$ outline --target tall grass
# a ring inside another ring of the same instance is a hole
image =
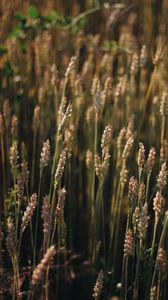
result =
[[[56,1],[59,11],[51,10],[55,4],[51,1],[51,7],[40,2],[37,7],[24,5],[18,2],[9,5],[2,5],[3,18],[3,43],[0,47],[0,167],[2,175],[0,179],[0,267],[2,277],[0,281],[2,299],[150,299],[165,300],[168,294],[167,285],[168,276],[167,267],[168,245],[167,241],[168,211],[167,197],[168,187],[167,181],[168,137],[168,96],[167,81],[168,59],[167,35],[166,1],[154,2],[135,1],[128,3],[121,1],[115,4],[83,1],[84,8],[81,12],[79,2],[73,0],[69,8],[74,17],[67,17],[62,5]],[[16,14],[17,21],[9,18],[17,4],[21,11]]]

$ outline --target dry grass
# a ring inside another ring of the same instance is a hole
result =
[[[35,6],[17,1],[13,3],[4,1],[1,6],[2,16],[0,55],[0,187],[0,287],[2,299],[148,299],[165,300],[168,294],[167,285],[168,276],[167,271],[168,241],[167,243],[168,211],[167,193],[168,189],[167,169],[168,149],[168,100],[167,77],[168,64],[167,29],[167,18],[168,8],[167,1],[120,1],[116,3],[99,3],[99,1],[83,1],[81,5],[76,1],[63,5],[61,1],[49,1],[45,6],[42,0]]]

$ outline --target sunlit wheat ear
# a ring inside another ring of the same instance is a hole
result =
[[[31,283],[33,287],[34,286],[38,285],[43,278],[44,274],[49,263],[56,253],[55,246],[50,246],[52,247],[48,248],[46,253],[41,261],[36,267],[33,272],[32,277]]]
[[[102,292],[104,279],[104,275],[102,270],[101,270],[98,275],[98,277],[96,281],[96,283],[93,290],[94,291],[93,296],[95,300],[98,300],[100,297]]]
[[[125,236],[124,247],[124,257],[128,258],[131,254],[132,256],[133,250],[133,234],[131,229],[128,229],[126,232]]]
[[[144,241],[146,237],[148,224],[148,218],[149,220],[148,214],[147,205],[145,204],[142,209],[142,211],[141,211],[138,225],[138,229],[141,242],[142,241]]]
[[[153,200],[153,209],[155,212],[155,219],[159,219],[161,215],[162,215],[164,211],[165,201],[164,197],[159,193],[161,192],[157,192],[155,198]]]
[[[162,117],[167,116],[168,114],[168,93],[167,91],[163,93],[160,104],[160,113]]]
[[[149,300],[156,300],[157,293],[157,289],[155,285],[154,287],[151,288],[150,292],[150,296]]]
[[[124,126],[120,131],[118,136],[117,139],[117,152],[118,150],[117,155],[117,156],[118,164],[121,159],[121,157],[124,146],[126,134],[126,129]]]
[[[167,161],[168,157],[168,144],[167,140],[164,140],[161,146],[160,151],[160,161],[163,163]]]
[[[165,250],[163,248],[159,248],[158,251],[156,261],[156,265],[157,269],[161,272],[164,271],[165,268],[167,263],[167,259]]]
[[[122,190],[123,190],[127,182],[128,176],[128,170],[127,169],[125,160],[123,160],[122,166],[120,174],[120,179]]]
[[[71,119],[72,111],[72,106],[70,103],[67,107],[67,108],[64,115],[63,116],[61,120],[59,125],[58,126],[57,137],[57,141],[60,141],[66,128],[69,123],[70,117]]]
[[[102,156],[104,156],[106,151],[107,151],[110,145],[111,140],[112,136],[112,129],[110,125],[107,125],[105,129],[104,130],[102,137],[101,142]]]
[[[144,143],[139,143],[139,150],[137,160],[139,174],[139,178],[140,180],[142,175],[143,169],[143,168],[145,160],[145,148],[143,144]]]
[[[20,204],[23,199],[25,186],[27,186],[29,179],[29,174],[28,165],[26,161],[24,159],[23,162],[21,164],[21,174],[18,176],[17,181],[17,193],[18,201]]]
[[[128,142],[129,139],[134,137],[134,133],[135,121],[135,115],[132,115],[128,123],[128,125],[126,129],[126,139]]]
[[[64,213],[64,209],[65,203],[66,191],[64,187],[62,190],[61,188],[58,192],[58,202],[56,208],[55,213],[58,218],[61,218],[62,217]]]
[[[143,206],[144,205],[145,197],[146,187],[144,183],[142,182],[139,187],[139,204],[140,202]]]
[[[51,210],[50,199],[48,195],[46,195],[43,199],[42,213],[43,225],[43,231],[46,236],[49,237],[51,232]]]
[[[146,66],[148,57],[147,52],[146,45],[142,45],[141,51],[140,54],[140,67],[143,68]]]
[[[155,54],[153,58],[153,63],[155,66],[159,66],[158,65],[162,59],[163,57],[164,47],[164,43],[161,45],[162,44],[158,45],[158,46],[156,50]]]
[[[140,213],[140,208],[138,207],[136,207],[134,212],[132,216],[132,221],[134,236],[136,234],[139,221]]]
[[[154,147],[153,146],[150,150],[146,163],[146,171],[147,175],[150,175],[153,169],[155,161],[156,152]]]
[[[127,141],[124,148],[122,156],[123,160],[127,160],[128,156],[129,157],[133,144],[134,140],[133,137],[130,137]]]
[[[60,157],[57,168],[55,175],[54,182],[54,188],[56,189],[60,180],[61,180],[64,170],[65,166],[67,153],[66,149],[63,149],[61,154]]]
[[[166,185],[167,183],[167,171],[166,162],[164,162],[161,167],[161,169],[158,176],[157,181],[157,186],[160,191],[162,191]]]
[[[6,246],[10,255],[11,259],[13,259],[16,254],[16,242],[15,229],[13,221],[10,217],[7,220],[7,233],[6,242]]]
[[[37,195],[35,192],[30,198],[30,202],[29,202],[25,212],[24,213],[23,217],[22,218],[21,229],[21,233],[23,233],[26,228],[31,220],[32,217],[34,212],[37,205]]]
[[[41,152],[40,165],[40,169],[43,170],[48,164],[50,160],[50,143],[48,139],[47,141],[43,143],[43,147]]]
[[[132,60],[130,68],[130,74],[135,76],[137,74],[139,65],[139,58],[137,53],[135,52],[132,57]]]
[[[73,142],[75,137],[75,126],[72,124],[71,124],[66,128],[68,129],[65,129],[64,139],[64,143],[63,144],[64,148],[68,149],[68,157],[70,157],[72,153],[73,146]]]
[[[91,91],[90,91],[92,96],[95,96],[97,90],[99,86],[99,80],[97,76],[98,75],[95,75],[92,80]]]
[[[13,170],[16,171],[19,166],[18,160],[19,158],[17,146],[14,142],[13,145],[10,147],[9,154],[10,163]]]
[[[68,79],[71,72],[75,69],[76,65],[77,58],[78,57],[75,56],[71,57],[70,61],[65,73],[65,79],[67,80]]]
[[[128,196],[129,202],[131,207],[134,207],[136,205],[138,197],[138,183],[136,179],[132,176],[129,181],[128,190]]]

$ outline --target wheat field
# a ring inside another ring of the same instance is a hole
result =
[[[168,0],[102,1],[94,0],[28,0],[1,0],[0,5],[0,299],[35,300],[167,300],[168,294],[168,103]]]

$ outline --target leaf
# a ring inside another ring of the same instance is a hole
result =
[[[2,56],[7,53],[7,49],[4,45],[0,45],[0,56]]]
[[[61,21],[62,19],[62,18],[58,13],[57,11],[53,10],[51,10],[48,15],[47,14],[44,18],[46,19],[44,20],[50,23],[55,24],[56,24],[56,23]]]
[[[31,19],[37,19],[39,17],[39,13],[37,8],[33,5],[29,7],[28,10],[28,14]]]
[[[26,21],[26,17],[22,14],[20,12],[16,12],[15,15],[16,18],[21,22],[25,22]]]
[[[11,33],[9,34],[13,37],[18,38],[20,37],[22,33],[22,29],[19,23],[18,25],[17,25],[13,28]]]
[[[6,61],[3,65],[3,70],[7,76],[11,76],[12,74],[12,68],[10,62],[11,61]]]

